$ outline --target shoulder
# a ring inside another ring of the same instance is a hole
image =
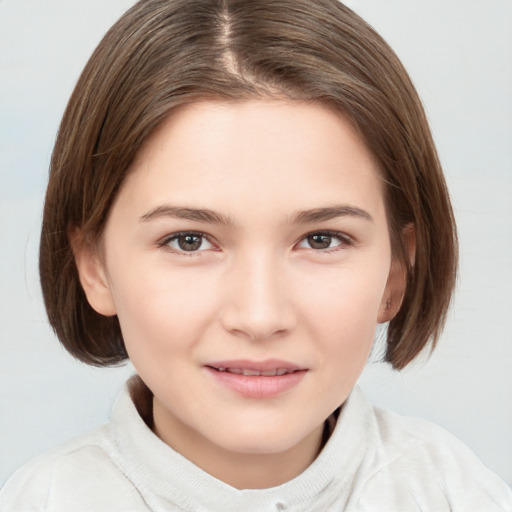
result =
[[[441,427],[428,421],[417,418],[406,417],[374,407],[374,420],[378,437],[379,450],[377,450],[375,469],[365,485],[365,496],[378,496],[381,502],[396,503],[397,509],[418,510],[428,509],[462,511],[475,510],[498,511],[512,511],[512,493],[509,487],[496,475],[484,465],[481,461],[465,444]]]
[[[79,511],[92,510],[88,507],[102,506],[93,510],[109,510],[108,506],[119,506],[119,495],[127,498],[126,510],[139,510],[130,506],[138,501],[138,494],[131,484],[117,467],[110,455],[112,439],[110,438],[108,424],[89,433],[78,437],[66,443],[59,448],[36,458],[20,468],[7,482],[0,492],[0,509],[4,512],[33,511],[31,510]],[[117,497],[117,502],[112,501],[108,496]]]

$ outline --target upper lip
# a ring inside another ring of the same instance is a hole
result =
[[[205,366],[217,369],[221,368],[226,369],[232,369],[249,370],[261,372],[270,372],[281,369],[287,370],[288,372],[301,370],[305,370],[305,368],[285,360],[275,359],[268,359],[263,361],[243,360],[228,360],[208,362]]]

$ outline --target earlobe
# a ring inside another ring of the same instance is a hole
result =
[[[90,305],[95,311],[104,316],[112,316],[117,313],[105,271],[104,265],[96,248],[85,242],[76,229],[68,231],[68,234],[79,276],[80,282]]]
[[[405,291],[406,279],[406,275],[402,265],[395,261],[392,261],[391,268],[383,297],[380,305],[377,319],[378,323],[385,323],[391,321],[398,312],[402,303],[403,298]]]
[[[384,294],[379,309],[377,322],[382,323],[391,321],[400,309],[404,296],[407,284],[407,272],[405,267],[405,263],[400,263],[396,258],[392,262]],[[410,268],[414,268],[416,245],[416,236],[415,229],[413,224],[407,224],[403,229],[401,234],[402,236],[403,245]]]

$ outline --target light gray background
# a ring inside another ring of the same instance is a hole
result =
[[[354,0],[346,2],[378,29],[403,59],[424,101],[449,182],[460,230],[461,272],[455,304],[439,346],[429,361],[426,356],[400,375],[377,363],[369,365],[360,381],[371,401],[402,413],[424,417],[437,422],[461,438],[501,477],[512,484],[512,181],[512,0]],[[111,404],[131,368],[93,369],[74,361],[59,345],[47,324],[38,283],[37,258],[40,217],[49,160],[57,126],[78,75],[102,34],[134,0],[0,0],[0,485],[15,468],[33,456],[107,420]]]

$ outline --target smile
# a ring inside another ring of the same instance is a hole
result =
[[[224,361],[206,364],[205,368],[218,384],[225,389],[248,398],[268,398],[275,397],[297,386],[308,370],[292,363],[281,360],[269,360],[261,362],[255,362],[247,360],[238,360],[236,361]]]
[[[231,368],[219,367],[214,369],[221,372],[226,372],[239,375],[250,376],[266,376],[271,377],[276,376],[280,376],[284,375],[298,371],[299,370],[291,370],[283,368],[267,371],[261,371],[249,369]]]

